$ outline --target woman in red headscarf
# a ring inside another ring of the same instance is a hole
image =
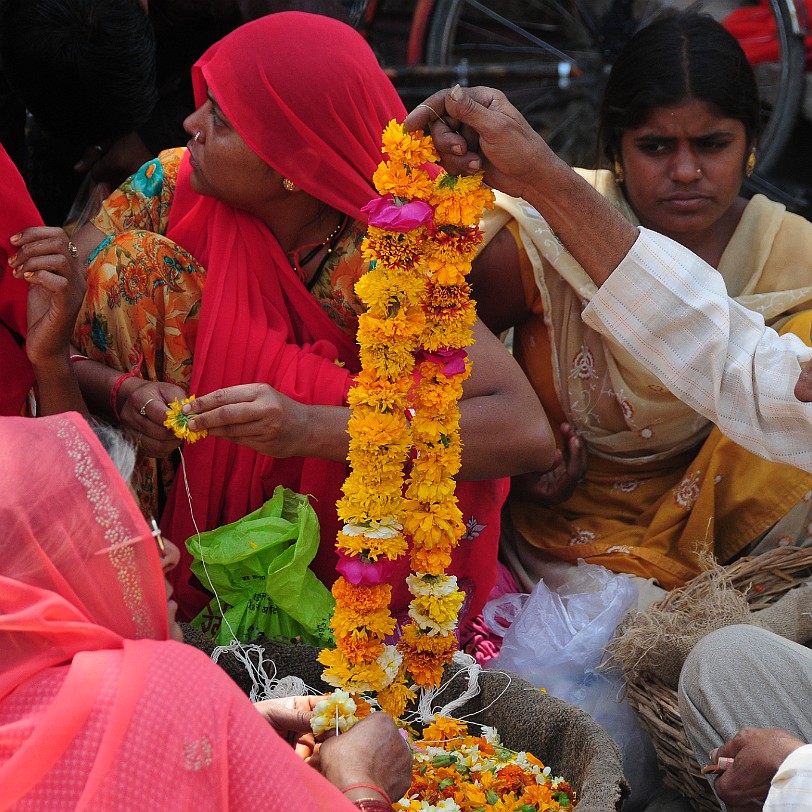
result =
[[[121,476],[83,417],[74,413],[40,419],[0,417],[0,528],[0,804],[0,810],[51,812],[124,809],[173,810],[354,810],[348,786],[361,779],[394,794],[405,790],[410,780],[410,754],[391,719],[382,714],[361,721],[352,731],[321,746],[320,767],[329,782],[308,765],[269,727],[296,721],[271,701],[258,713],[234,682],[203,653],[181,643],[162,569],[173,559],[170,543],[160,549]],[[385,767],[377,766],[381,746],[386,749]],[[306,721],[306,700],[299,701]]]
[[[161,513],[164,532],[181,542],[195,533],[195,521],[202,531],[236,520],[260,506],[279,484],[313,496],[323,541],[313,569],[329,585],[335,578],[336,501],[346,474],[347,392],[359,365],[355,336],[360,305],[353,284],[367,270],[359,249],[365,228],[364,205],[377,195],[370,180],[381,158],[381,133],[388,121],[406,116],[401,102],[363,38],[343,23],[316,15],[291,12],[271,15],[241,27],[208,50],[192,70],[199,109],[185,121],[191,138],[187,149],[167,151],[144,167],[107,201],[98,217],[80,236],[80,248],[89,254],[88,296],[74,336],[82,352],[106,365],[79,364],[91,408],[118,420],[136,435],[144,451],[137,486],[144,509]],[[472,372],[462,404],[463,476],[458,492],[469,532],[456,551],[453,569],[471,598],[469,612],[481,608],[494,581],[499,518],[507,482],[491,478],[550,467],[554,451],[545,419],[523,375],[499,342],[478,325]],[[179,445],[162,425],[168,402],[189,392],[199,394],[200,421],[214,437],[183,449],[184,474],[176,476],[177,460],[155,461]],[[209,598],[188,584],[188,559],[183,558],[175,583],[185,614],[194,614]],[[395,597],[395,609],[407,605],[405,583]]]

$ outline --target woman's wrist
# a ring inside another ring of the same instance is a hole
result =
[[[362,783],[356,783],[348,786],[341,790],[346,798],[365,812],[377,812],[377,810],[391,810],[392,806],[392,801],[384,790],[372,784]]]

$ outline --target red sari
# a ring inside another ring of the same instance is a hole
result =
[[[307,193],[355,219],[367,221],[360,209],[377,194],[370,180],[381,158],[381,132],[389,120],[405,118],[405,109],[368,45],[354,29],[327,17],[293,12],[270,15],[241,27],[210,48],[192,69],[198,105],[211,92],[228,119],[256,155]],[[356,342],[336,325],[301,282],[271,231],[259,219],[192,190],[187,156],[180,168],[166,235],[203,264],[207,271],[189,391],[198,394],[241,383],[262,381],[301,403],[344,406],[353,374],[360,370]],[[184,448],[185,467],[197,525],[204,530],[235,521],[261,505],[279,484],[312,496],[320,522],[322,544],[312,569],[328,586],[336,578],[334,542],[339,525],[335,507],[347,471],[346,464],[317,458],[274,459],[224,440],[211,438]],[[481,607],[494,580],[499,509],[504,497],[504,483],[467,483],[477,510],[465,510],[478,543],[460,547],[457,570],[475,601],[472,608]],[[194,535],[195,528],[180,471],[160,523],[169,537],[181,541]],[[173,581],[186,614],[195,614],[209,598],[187,583],[189,558],[184,558]],[[395,608],[405,607],[409,599],[401,573],[396,574]]]

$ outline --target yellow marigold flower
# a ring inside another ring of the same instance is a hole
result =
[[[384,650],[384,645],[383,641],[377,638],[365,638],[359,635],[351,635],[346,637],[337,639],[336,644],[342,651],[350,663],[356,665],[375,661]]]
[[[412,435],[415,443],[442,444],[447,450],[459,432],[459,413],[458,408],[444,414],[434,415],[421,410],[414,415],[411,424]]]
[[[421,632],[419,627],[412,621],[403,627],[401,638],[405,646],[421,653],[430,653],[439,657],[453,656],[458,648],[458,642],[455,634],[429,636]]]
[[[337,504],[337,510],[339,518],[346,523],[359,524],[375,521],[381,521],[393,515],[400,515],[402,502],[401,494],[382,494],[372,495],[364,493],[357,496],[353,494],[347,498],[340,499]]]
[[[460,538],[464,532],[464,524],[462,520],[462,516],[455,499],[439,505],[425,505],[408,501],[404,508],[404,529],[415,540],[427,547],[444,546],[449,538]]]
[[[378,344],[371,347],[361,345],[359,354],[364,368],[373,370],[381,376],[393,378],[411,374],[414,366],[413,346],[403,346],[399,344],[386,345]]]
[[[427,199],[435,193],[435,184],[427,173],[419,169],[412,169],[396,162],[381,162],[373,175],[373,183],[378,192],[382,195],[391,194],[395,197],[411,200],[416,199]],[[453,222],[444,218],[442,222]]]
[[[413,462],[413,472],[416,467],[420,471],[419,475],[432,481],[440,481],[441,479],[454,476],[460,470],[460,460],[458,454],[448,454],[448,448],[441,446],[430,446],[416,442],[415,447],[417,451],[417,455]],[[453,447],[450,443],[449,448]]]
[[[381,555],[393,561],[408,552],[408,542],[402,534],[389,538],[371,538],[362,535],[356,536],[348,536],[339,532],[337,544],[339,550],[350,556],[362,556],[367,560],[376,561]]]
[[[340,576],[334,583],[331,591],[338,605],[345,607],[350,606],[361,612],[371,611],[388,607],[391,599],[391,585],[387,584],[364,586],[352,584]]]
[[[459,589],[450,594],[442,596],[428,595],[419,595],[414,597],[410,604],[409,615],[421,629],[430,629],[429,634],[436,633],[448,634],[456,628],[460,608],[466,595]]]
[[[401,446],[404,442],[408,442],[409,424],[404,413],[400,412],[392,412],[386,413],[364,409],[362,410],[353,410],[349,420],[349,432],[364,445],[368,445],[376,449],[380,447],[387,447],[391,445]]]
[[[414,394],[414,408],[437,414],[445,414],[456,408],[462,394],[462,384],[460,380],[458,386],[442,383],[438,385],[431,383],[427,385],[419,385]],[[454,376],[446,379],[449,383],[456,382],[461,376]]]
[[[193,443],[200,439],[205,438],[208,434],[207,430],[197,431],[193,431],[188,427],[188,423],[193,415],[187,415],[182,412],[182,406],[193,401],[196,397],[192,395],[179,401],[176,397],[169,405],[163,425],[168,429],[172,430],[176,437],[189,443]]]
[[[326,683],[354,693],[366,693],[380,690],[385,684],[385,676],[382,669],[374,662],[366,664],[355,665],[350,662],[340,649],[323,649],[318,656],[319,662],[325,666],[322,677]]]
[[[411,166],[418,167],[426,163],[435,163],[439,161],[439,156],[434,146],[430,136],[424,136],[420,131],[406,132],[402,125],[392,119],[384,130],[382,138],[382,152],[388,155],[392,161],[398,161]]]
[[[435,208],[435,222],[455,226],[474,226],[480,221],[483,210],[493,207],[495,199],[492,191],[483,184],[483,172],[470,176],[455,176],[444,174],[437,178],[432,195],[428,200]]]
[[[355,291],[369,311],[379,315],[389,313],[394,306],[404,307],[421,302],[425,292],[426,282],[423,276],[418,273],[377,267],[364,274],[355,284]]]
[[[471,319],[466,316],[462,323],[446,323],[436,320],[432,331],[424,331],[422,342],[424,348],[429,351],[435,351],[447,348],[458,348],[470,346],[472,342],[471,328],[476,318],[475,313],[471,307]]]
[[[411,377],[404,377],[396,379],[382,378],[376,376],[367,370],[363,370],[355,376],[354,382],[348,393],[348,401],[350,406],[354,408],[365,406],[384,412],[403,412],[409,404],[409,394],[413,384]]]
[[[377,343],[386,345],[396,342],[411,347],[413,351],[417,348],[419,339],[425,327],[425,316],[423,310],[417,306],[409,308],[400,308],[394,315],[377,316],[367,312],[359,316],[357,339],[359,343],[371,345]]]
[[[442,501],[454,495],[456,483],[453,479],[445,479],[437,482],[422,480],[415,480],[413,477],[406,492],[407,497],[423,502],[437,502]]]
[[[344,638],[355,632],[360,632],[383,638],[394,632],[396,623],[394,619],[386,608],[365,612],[353,607],[337,606],[331,620],[331,627],[338,638]]]
[[[416,698],[416,694],[406,684],[404,679],[399,677],[388,686],[381,690],[378,694],[377,698],[380,705],[383,710],[398,719],[402,716],[409,702],[413,702]]]

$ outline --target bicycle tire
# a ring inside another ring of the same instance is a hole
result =
[[[425,62],[430,65],[456,66],[456,77],[460,84],[489,84],[502,89],[557,153],[570,164],[587,167],[600,165],[595,138],[600,100],[614,56],[633,33],[668,7],[707,9],[699,2],[682,2],[671,0],[637,0],[632,11],[632,0],[600,0],[604,8],[579,10],[582,0],[438,0],[429,24],[425,47]],[[786,4],[794,0],[768,0],[775,17],[780,61],[766,68],[755,67],[763,99],[765,124],[758,148],[758,171],[764,175],[774,164],[790,138],[804,88],[805,55],[803,37],[793,31],[793,16]],[[566,71],[559,56],[549,54],[528,39],[533,35],[556,48],[582,71],[581,75],[559,76]],[[473,7],[480,5],[522,30],[520,34]],[[613,24],[605,21],[610,8],[616,16]]]

